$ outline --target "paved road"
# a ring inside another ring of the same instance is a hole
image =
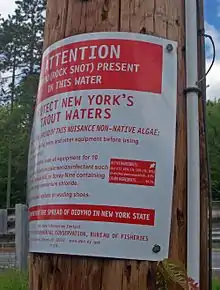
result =
[[[220,278],[220,250],[213,250],[212,255],[212,264],[213,272],[213,276]]]
[[[220,270],[220,250],[217,250],[217,251],[213,249],[212,256],[212,267]]]
[[[15,267],[15,253],[6,253],[0,252],[0,270],[10,268]]]

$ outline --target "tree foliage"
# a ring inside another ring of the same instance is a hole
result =
[[[39,72],[40,64],[42,54],[43,36],[43,32],[44,20],[43,11],[45,10],[46,0],[24,0],[22,1],[16,1],[17,7],[14,14],[9,16],[8,19],[1,19],[0,32],[0,55],[2,55],[2,59],[0,65],[0,71],[6,71],[13,68],[11,67],[16,64],[16,69],[22,69],[24,73],[32,73],[35,71]]]
[[[216,101],[208,101],[207,106],[207,130],[208,136],[209,154],[211,171],[212,191],[213,199],[218,200],[220,200],[220,100]]]
[[[5,207],[6,199],[8,172],[8,161],[9,143],[12,152],[11,175],[11,206],[18,202],[25,202],[26,196],[26,189],[27,161],[30,133],[32,123],[33,111],[33,107],[35,102],[37,91],[42,53],[43,38],[44,16],[44,12],[46,4],[46,0],[24,0],[15,2],[17,6],[13,15],[11,15],[6,19],[0,19],[0,74],[7,73],[5,80],[0,83],[0,145],[0,207]]]

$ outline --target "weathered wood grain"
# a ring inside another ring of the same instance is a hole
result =
[[[108,31],[125,31],[156,35],[178,41],[178,72],[177,111],[176,148],[173,207],[172,222],[172,230],[170,242],[170,258],[186,264],[186,184],[186,102],[183,92],[185,85],[184,32],[184,1],[180,0],[92,0],[88,1],[74,0],[48,0],[47,17],[45,28],[44,48],[61,39],[68,36],[87,32]],[[156,267],[155,263],[106,259],[85,258],[73,256],[38,254],[32,254],[30,268],[30,290],[137,290],[156,289],[155,279]]]

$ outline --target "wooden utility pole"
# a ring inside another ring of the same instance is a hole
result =
[[[178,76],[177,109],[176,150],[172,220],[170,247],[170,258],[186,265],[187,242],[186,233],[187,226],[186,205],[187,188],[186,125],[186,98],[184,94],[185,84],[185,24],[184,1],[180,0],[112,0],[93,0],[89,1],[77,0],[48,0],[44,45],[45,49],[53,43],[66,37],[77,34],[106,31],[117,32],[115,31],[133,32],[158,36],[173,40],[178,42]],[[34,254],[30,256],[30,290],[80,290],[95,290],[99,289],[106,290],[135,290],[156,289],[156,263],[123,260],[44,254]],[[201,277],[201,289],[207,290],[207,286],[202,286],[206,276],[205,271]]]
[[[201,267],[200,274],[200,278],[202,282],[201,289],[212,289],[212,266],[211,259],[212,237],[211,231],[212,229],[212,214],[210,205],[211,199],[211,194],[209,170],[207,145],[206,126],[206,80],[205,75],[206,71],[205,64],[205,56],[204,25],[204,5],[202,0],[197,0],[198,26],[199,33],[198,36],[198,70],[199,86],[202,92],[202,94],[199,100],[200,136],[200,159],[201,171],[200,169],[201,180],[200,184],[201,190],[201,251],[201,264],[205,267]],[[207,218],[209,215],[209,219]]]

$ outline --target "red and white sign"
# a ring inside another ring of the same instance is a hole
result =
[[[163,39],[140,34],[124,33],[95,33],[74,36],[57,42],[47,49],[43,56],[40,80],[29,152],[28,176],[30,252],[39,252],[149,260],[160,260],[168,256],[171,216],[174,164],[176,116],[177,75],[177,62],[176,43]],[[157,253],[153,252],[154,245],[159,245],[161,250]],[[173,52],[166,50],[167,44],[173,44]]]
[[[133,184],[147,186],[155,186],[155,175],[156,163],[154,162],[145,161],[133,160],[129,160],[111,159],[110,164],[109,182],[114,183],[129,184]]]

